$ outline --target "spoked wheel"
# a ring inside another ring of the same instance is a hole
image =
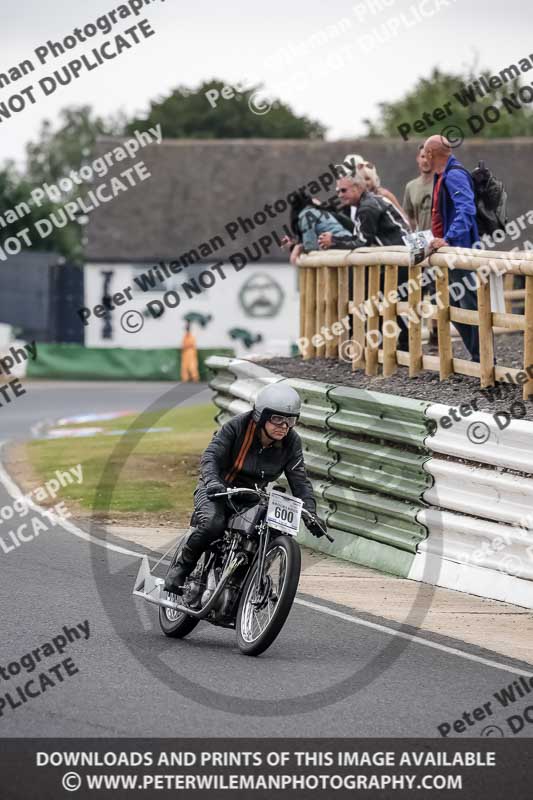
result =
[[[167,607],[159,606],[159,621],[161,629],[166,636],[174,638],[183,638],[191,632],[198,624],[200,620],[194,618],[182,612]],[[179,603],[183,601],[180,596],[164,592],[164,596],[170,601]]]
[[[266,554],[263,586],[258,586],[258,564],[251,572],[246,581],[241,598],[237,615],[236,628],[238,647],[243,654],[254,656],[261,654],[272,644],[282,629],[292,606],[297,589],[301,565],[301,556],[299,547],[295,540],[286,536],[279,536],[270,544]]]
[[[159,621],[161,629],[166,636],[174,638],[183,638],[191,632],[198,624],[201,621],[185,613],[163,606],[159,606]],[[183,596],[179,596],[171,593],[161,592],[164,598],[181,605],[187,597],[187,593]],[[189,578],[199,577],[203,568],[204,560],[203,554]],[[179,555],[183,543],[180,543],[172,560],[171,567],[175,563]]]

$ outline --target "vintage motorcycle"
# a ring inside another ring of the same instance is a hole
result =
[[[272,644],[282,629],[292,606],[297,589],[301,565],[300,549],[295,538],[298,532],[301,518],[318,519],[303,508],[302,501],[286,494],[283,487],[276,486],[269,492],[259,488],[231,488],[215,497],[226,497],[232,511],[225,533],[204,552],[185,584],[181,598],[163,590],[164,580],[151,575],[146,556],[139,571],[133,594],[159,605],[159,620],[162,631],[169,637],[184,638],[203,620],[218,626],[236,629],[238,647],[243,654],[254,656],[261,654]],[[245,495],[254,503],[243,508],[235,506],[234,500]],[[170,566],[175,564],[183,544],[182,540],[174,555]],[[324,534],[329,540],[333,540],[321,525]]]

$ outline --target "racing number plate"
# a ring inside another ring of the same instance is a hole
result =
[[[267,514],[267,524],[271,527],[278,529],[291,536],[297,536],[299,529],[300,522],[303,504],[303,500],[275,491],[271,491]]]

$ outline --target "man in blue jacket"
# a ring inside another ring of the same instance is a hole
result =
[[[431,244],[432,250],[447,246],[471,248],[479,238],[476,220],[476,207],[472,181],[469,173],[452,154],[451,144],[441,135],[434,135],[427,139],[424,145],[424,150],[429,166],[435,171],[433,188],[432,211],[432,231],[434,238]],[[458,284],[458,293],[463,295],[456,298],[454,293],[450,293],[450,305],[464,309],[477,311],[477,294],[475,289],[471,288],[475,283],[475,277],[470,270],[454,269],[451,275],[451,282]],[[479,327],[456,322],[455,325],[473,361],[479,362]]]

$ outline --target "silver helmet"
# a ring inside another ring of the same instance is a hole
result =
[[[298,393],[285,382],[278,382],[270,385],[262,389],[257,396],[254,405],[254,419],[258,422],[265,422],[271,414],[278,414],[286,416],[294,416],[299,417],[301,408],[301,401]]]

